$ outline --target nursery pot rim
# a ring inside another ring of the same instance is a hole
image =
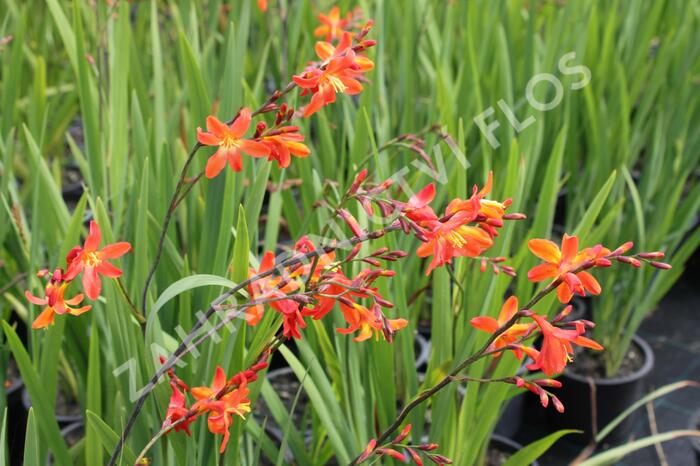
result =
[[[504,445],[511,448],[516,452],[517,452],[525,447],[518,442],[508,437],[498,434],[494,432],[490,435],[488,446],[487,444],[487,449],[493,441],[499,442]],[[540,466],[540,463],[535,459],[529,466]]]
[[[84,419],[82,413],[78,414],[61,414],[54,412],[55,418],[57,422],[66,424],[66,428],[67,427],[75,423],[83,423]],[[22,404],[27,412],[32,407],[31,398],[25,386],[22,391]]]
[[[607,378],[594,377],[593,382],[597,385],[601,386],[620,385],[642,379],[650,373],[654,366],[655,359],[652,347],[639,335],[635,334],[630,342],[637,345],[641,351],[644,361],[642,367],[630,374],[623,376],[618,376]],[[584,384],[588,384],[588,377],[574,372],[568,369],[564,371],[565,376],[578,382]]]

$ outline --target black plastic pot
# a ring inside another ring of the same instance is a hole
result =
[[[9,454],[14,464],[21,464],[23,456],[27,414],[22,402],[22,393],[24,386],[21,378],[15,378],[10,381],[10,385],[6,390],[6,396],[8,423],[8,436]]]
[[[517,442],[505,436],[493,433],[491,437],[489,444],[489,449],[494,448],[507,453],[514,454],[524,447]],[[540,466],[537,461],[533,461],[530,466]]]
[[[689,427],[688,425],[689,430],[700,430],[700,409],[695,411],[690,419]],[[700,466],[700,438],[696,437],[690,437],[690,441],[695,454],[696,462],[697,465]]]
[[[425,371],[429,359],[431,348],[431,342],[422,335],[416,332],[414,346],[414,350],[416,361],[415,365],[417,370],[421,372]]]
[[[60,429],[76,423],[83,423],[83,418],[82,414],[63,414],[55,413],[55,417]],[[29,410],[32,406],[30,397],[28,392],[25,388],[22,392],[22,402],[26,411],[30,411]]]
[[[594,388],[597,423],[597,431],[601,430],[632,404],[643,396],[645,378],[654,366],[654,355],[652,349],[643,339],[635,335],[632,342],[642,353],[644,361],[642,367],[633,373],[626,376],[601,379],[588,378],[568,370],[558,378],[563,384],[562,388],[552,390],[562,402],[567,410],[562,414],[547,409],[547,418],[554,431],[560,428],[569,428],[582,430],[584,435],[572,436],[572,440],[586,443],[591,440],[593,431],[592,426],[594,408],[591,401],[591,384]],[[628,439],[632,431],[638,411],[629,416],[604,439],[604,444],[618,444]]]

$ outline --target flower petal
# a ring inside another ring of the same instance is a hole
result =
[[[558,273],[558,268],[554,265],[550,263],[544,263],[534,267],[528,271],[528,279],[533,282],[537,282],[556,277]]]
[[[552,241],[544,239],[531,239],[528,243],[528,247],[532,253],[541,259],[549,263],[558,264],[561,259],[561,254],[558,246]]]
[[[260,157],[269,155],[271,149],[266,145],[260,142],[246,139],[240,141],[240,147],[243,152],[250,156],[255,157]]]
[[[518,300],[516,296],[510,296],[503,305],[498,318],[498,324],[499,326],[503,325],[511,319],[518,311]]]
[[[216,177],[221,171],[225,167],[227,160],[226,152],[220,149],[208,159],[205,170],[205,176],[210,179]]]
[[[250,125],[251,119],[251,113],[250,109],[244,107],[240,111],[238,116],[232,123],[230,129],[230,133],[236,138],[241,138],[247,131]]]
[[[471,319],[470,322],[471,326],[480,330],[493,334],[499,327],[498,322],[494,318],[487,316],[479,316]]]
[[[96,270],[99,274],[104,276],[108,278],[116,278],[122,275],[122,271],[118,268],[112,264],[106,261],[102,261],[96,266]]]
[[[576,274],[576,275],[580,280],[584,288],[589,292],[594,295],[599,295],[602,290],[600,284],[589,272],[583,271]]]
[[[84,245],[84,249],[89,252],[96,251],[101,241],[101,234],[100,229],[98,224],[94,220],[90,222],[89,229],[89,233],[87,237]]]
[[[116,259],[122,256],[131,250],[131,245],[127,242],[119,242],[117,243],[109,244],[102,248],[100,252],[101,258],[106,259]]]
[[[97,273],[97,270],[93,267],[85,267],[83,275],[83,286],[85,293],[91,300],[95,300],[99,297],[101,289],[101,281]]]
[[[55,312],[52,307],[46,307],[40,315],[33,321],[32,325],[32,329],[44,328],[52,324],[53,325]]]

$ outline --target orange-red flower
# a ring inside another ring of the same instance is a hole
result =
[[[54,323],[55,314],[68,314],[77,316],[91,309],[91,304],[77,308],[73,307],[81,303],[83,299],[83,294],[79,294],[71,298],[67,299],[64,297],[65,291],[69,283],[63,280],[61,270],[57,269],[50,278],[48,283],[45,288],[45,298],[40,298],[35,296],[28,291],[25,291],[25,295],[29,302],[36,305],[46,306],[32,324],[33,329],[44,328]]]
[[[586,292],[596,295],[601,293],[601,287],[597,280],[587,271],[573,272],[590,262],[592,266],[595,261],[609,255],[610,251],[600,245],[579,251],[578,237],[564,234],[561,250],[554,242],[544,239],[531,239],[528,244],[530,251],[546,262],[532,268],[528,273],[528,277],[533,283],[549,279],[562,280],[557,289],[557,296],[562,303],[568,303],[575,292],[584,297]]]
[[[268,4],[267,0],[257,0],[257,5],[260,11],[265,12],[266,12],[268,8]]]
[[[192,408],[209,412],[208,423],[209,430],[215,434],[224,435],[220,448],[220,453],[224,452],[230,436],[229,429],[233,421],[232,415],[236,415],[245,420],[245,415],[251,411],[251,403],[247,397],[249,392],[246,378],[241,376],[239,386],[217,399],[217,395],[227,386],[226,375],[221,367],[217,366],[214,378],[210,387],[203,386],[192,388],[191,393],[198,400]]]
[[[248,287],[251,300],[258,301],[270,299],[269,305],[275,310],[286,316],[291,315],[296,316],[299,307],[298,303],[290,299],[280,299],[299,288],[299,284],[296,280],[274,274],[269,276],[259,279],[251,283]],[[261,273],[272,269],[275,265],[275,258],[274,253],[268,251],[264,254],[257,272],[252,268],[249,269],[249,278]],[[247,308],[246,312],[249,325],[256,325],[262,317],[264,310],[264,304],[261,303]],[[296,333],[290,329],[291,334],[298,334],[298,330]]]
[[[218,146],[218,150],[208,159],[205,170],[206,178],[214,178],[222,171],[227,161],[233,170],[237,172],[242,170],[242,152],[253,157],[261,157],[269,155],[271,149],[266,145],[257,141],[243,138],[250,125],[251,119],[251,111],[247,108],[242,108],[238,115],[230,125],[223,123],[214,116],[207,117],[206,124],[208,132],[203,132],[201,128],[197,127],[197,138],[200,144],[211,146]]]
[[[470,323],[473,327],[491,334],[495,333],[498,329],[507,323],[519,310],[517,297],[511,296],[504,303],[497,319],[487,316],[479,316],[471,319]],[[496,338],[491,346],[495,349],[500,349],[508,346],[527,334],[531,326],[527,324],[517,323],[510,327]],[[522,352],[517,348],[512,348],[518,359],[522,359]],[[494,353],[494,357],[501,355],[503,353]]]
[[[166,414],[166,418],[163,424],[163,428],[177,423],[173,429],[176,432],[185,431],[187,435],[192,435],[189,429],[189,425],[196,420],[196,416],[191,416],[185,420],[181,420],[188,416],[190,412],[186,405],[186,400],[185,395],[181,392],[177,383],[173,379],[170,382],[172,393]]]
[[[359,331],[359,334],[352,340],[358,342],[365,341],[374,335],[378,337],[381,331],[385,337],[385,331],[393,332],[401,329],[407,326],[408,322],[406,319],[388,319],[384,318],[379,309],[379,305],[375,304],[372,311],[358,303],[353,303],[349,305],[341,303],[341,310],[348,324],[348,328],[337,328],[336,330],[342,334],[350,334]]]
[[[106,260],[119,258],[131,250],[131,245],[127,242],[119,242],[107,245],[98,250],[101,240],[101,234],[99,226],[96,221],[90,221],[89,232],[82,248],[77,246],[70,251],[67,256],[68,268],[64,280],[68,282],[82,272],[83,289],[88,297],[93,300],[99,297],[101,289],[101,282],[100,275],[110,278],[116,278],[122,275],[122,271]]]
[[[528,365],[528,369],[535,370],[541,370],[548,375],[553,375],[562,372],[571,358],[573,351],[572,344],[587,347],[596,350],[601,350],[604,348],[594,341],[583,336],[585,329],[582,325],[577,325],[577,329],[564,329],[554,326],[543,316],[535,314],[530,314],[530,316],[536,323],[539,327],[543,337],[542,346],[539,351],[531,350],[527,352],[534,360],[533,364]]]
[[[434,268],[451,262],[453,257],[477,257],[494,244],[490,235],[480,227],[466,225],[472,218],[468,212],[460,211],[444,222],[436,221],[424,222],[430,230],[425,233],[427,241],[421,244],[417,249],[417,256],[422,257],[434,256],[425,273],[429,274]]]
[[[360,73],[353,68],[356,53],[352,50],[348,50],[343,56],[333,59],[322,69],[315,67],[310,67],[300,75],[293,76],[293,81],[303,90],[302,95],[309,93],[313,94],[309,103],[305,108],[303,116],[308,117],[326,105],[335,102],[337,93],[342,93],[353,95],[360,93],[363,88],[357,78]]]
[[[355,52],[352,49],[353,35],[348,32],[344,32],[341,37],[339,43],[335,46],[329,42],[319,41],[315,44],[315,51],[321,62],[321,66],[326,66],[331,60],[339,58],[351,51]],[[367,57],[358,53],[354,53],[352,67],[356,71],[363,73],[372,70],[375,64]],[[363,44],[374,44],[374,42],[363,42]]]
[[[327,15],[322,13],[317,16],[321,24],[314,30],[314,34],[316,37],[325,36],[325,40],[329,41],[339,38],[344,31],[344,29],[350,22],[352,15],[348,12],[345,18],[341,17],[339,6],[333,6]]]
[[[270,160],[276,160],[280,168],[285,168],[289,166],[291,162],[291,156],[303,158],[308,156],[310,152],[309,148],[303,143],[305,137],[298,132],[299,128],[295,126],[286,126],[275,130],[260,138],[260,142],[268,147],[270,151],[268,158]]]

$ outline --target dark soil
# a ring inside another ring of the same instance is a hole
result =
[[[597,379],[603,379],[608,378],[605,372],[605,366],[602,352],[594,352],[586,350],[580,350],[575,352],[575,364],[569,365],[567,369],[578,375],[585,376],[590,376]],[[644,356],[641,350],[634,344],[632,344],[624,358],[618,371],[614,378],[629,376],[643,367],[644,363]]]
[[[66,416],[78,416],[82,415],[81,406],[74,400],[65,395],[62,390],[59,389],[57,394],[55,411],[57,415]]]
[[[20,376],[18,369],[14,360],[9,358],[5,379],[3,383],[5,389],[8,390],[17,384],[19,380]]]
[[[510,450],[501,449],[498,445],[491,445],[488,449],[486,455],[486,466],[500,466],[503,464],[512,456],[513,452]]]

